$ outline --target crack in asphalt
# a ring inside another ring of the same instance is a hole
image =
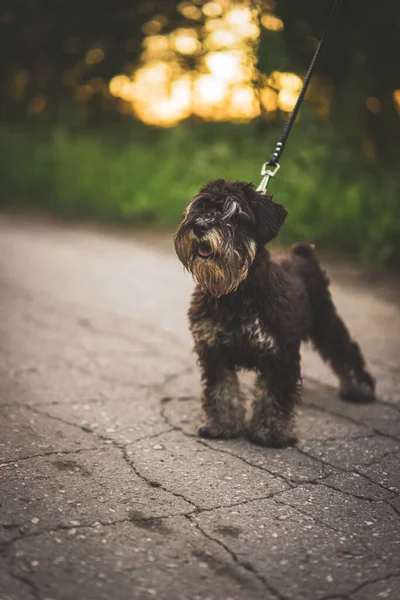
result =
[[[254,468],[265,472],[275,478],[283,480],[289,487],[294,488],[293,482],[286,476],[272,471],[263,466],[252,463],[246,459],[241,456],[236,454],[232,451],[214,447],[210,445],[206,441],[202,440],[198,440],[198,443],[204,446],[213,451],[228,455],[238,459],[245,464]]]
[[[388,574],[382,577],[379,577],[365,581],[349,592],[345,594],[340,595],[334,595],[322,596],[317,600],[338,600],[342,598],[346,598],[350,599],[356,593],[368,585],[373,585],[371,584],[379,583],[384,581],[388,581],[393,578],[400,576],[400,570]]]
[[[380,456],[379,458],[373,459],[369,462],[363,463],[362,467],[368,467],[379,464],[384,459],[389,456],[393,455],[400,454],[400,447],[394,450],[389,450]]]
[[[16,543],[45,535],[50,535],[73,530],[90,529],[95,529],[100,526],[106,528],[125,523],[132,523],[132,524],[151,521],[159,521],[165,519],[176,517],[183,517],[190,513],[175,512],[170,514],[153,517],[127,518],[116,519],[112,521],[103,521],[98,519],[92,523],[83,523],[77,524],[65,523],[61,523],[54,527],[40,529],[36,531],[23,531],[23,526],[21,525],[15,526],[19,528],[18,536],[2,544],[0,547],[3,553],[8,551],[10,547]]]
[[[354,470],[347,469],[334,465],[323,459],[311,456],[317,461],[330,466],[337,471],[349,474],[355,474],[366,479],[370,483],[379,487],[389,493],[394,494],[394,497],[398,496],[397,492],[374,480],[364,473],[354,468]],[[357,499],[378,503],[383,503],[397,514],[400,514],[398,510],[393,506],[389,500],[381,499],[374,500],[367,497],[354,494],[353,492],[347,491],[337,488],[332,484],[328,485],[324,482],[320,483],[326,487],[330,487],[339,492]],[[308,457],[310,455],[302,449],[297,449]],[[390,497],[390,500],[395,499]]]
[[[290,507],[294,510],[303,515],[309,518],[316,523],[322,527],[330,530],[342,536],[346,535],[346,531],[337,528],[325,522],[314,515],[309,513],[298,506],[294,505],[289,502],[286,502],[274,497],[273,499],[275,503]],[[364,551],[368,554],[372,554],[376,557],[379,557],[380,555],[367,546],[361,539],[357,539],[358,544],[363,547]],[[354,556],[354,553],[350,552],[348,553]],[[303,487],[302,485],[297,487]]]
[[[355,474],[365,478],[372,484],[377,486],[391,493],[397,493],[394,491],[380,483],[375,481],[367,475],[359,470],[355,466],[353,469],[349,469],[334,464],[323,458],[318,457],[311,454],[303,448],[297,447],[298,452],[308,457],[313,459],[321,464],[329,466],[335,470],[341,472],[349,474]]]
[[[195,509],[198,509],[197,505],[192,502],[192,501],[185,497],[185,495],[178,492],[173,491],[169,489],[158,481],[152,480],[143,475],[137,467],[135,466],[133,461],[129,458],[124,449],[123,452],[123,457],[124,459],[137,476],[149,485],[154,488],[154,487],[159,488],[168,493],[172,494],[174,497],[182,499],[191,506]]]
[[[322,480],[321,485],[329,489],[339,492],[356,499],[364,500],[368,502],[374,503],[381,502],[385,502],[384,500],[380,499],[374,499],[360,494],[356,494],[356,493],[341,489],[341,488],[331,483],[326,483],[328,482]],[[359,475],[358,472],[357,475]],[[361,477],[363,477],[362,474]],[[309,482],[312,483],[314,482]]]
[[[268,592],[274,595],[277,600],[290,600],[288,597],[283,595],[277,590],[271,586],[263,575],[259,574],[255,568],[250,563],[240,560],[237,554],[225,543],[207,533],[191,515],[187,515],[186,517],[206,539],[215,543],[225,550],[231,557],[234,563],[253,575],[264,587]]]
[[[74,450],[61,450],[38,453],[28,456],[23,456],[11,461],[4,462],[0,464],[0,468],[5,467],[12,465],[18,464],[20,462],[27,461],[35,458],[46,457],[56,455],[69,455],[78,454],[82,452],[99,449],[99,446],[94,446],[86,448],[81,448]]]
[[[22,583],[29,588],[35,600],[41,600],[41,596],[37,587],[35,583],[30,579],[26,576],[19,573],[16,573],[13,568],[13,565],[11,564],[9,569],[9,573],[13,579],[14,579]]]

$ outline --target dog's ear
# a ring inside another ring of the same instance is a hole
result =
[[[258,242],[264,245],[276,237],[284,222],[287,215],[286,209],[280,204],[272,200],[272,195],[257,192],[252,203],[256,228],[258,235]]]

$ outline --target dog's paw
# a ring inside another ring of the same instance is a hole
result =
[[[297,441],[297,437],[293,434],[289,434],[281,432],[272,431],[268,429],[259,428],[259,429],[248,431],[248,438],[253,442],[259,445],[276,448],[283,448],[295,445]]]
[[[238,437],[242,433],[242,428],[238,426],[230,426],[213,421],[210,421],[199,427],[198,432],[199,436],[204,438],[219,439],[229,439]]]
[[[354,379],[347,379],[342,381],[341,384],[339,394],[344,401],[356,403],[367,403],[375,401],[376,399],[374,382],[371,377],[371,381],[358,382]]]

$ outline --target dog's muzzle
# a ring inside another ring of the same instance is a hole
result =
[[[192,275],[196,282],[206,291],[215,297],[220,297],[235,290],[247,275],[248,269],[254,258],[256,249],[255,244],[252,240],[245,240],[242,244],[240,251],[235,248],[233,238],[229,233],[218,227],[212,227],[202,219],[198,219],[191,225],[186,224],[179,229],[175,237],[175,246],[178,256],[185,267]]]

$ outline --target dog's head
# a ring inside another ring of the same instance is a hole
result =
[[[246,277],[249,269],[257,253],[278,234],[287,214],[283,206],[274,202],[269,195],[257,192],[251,183],[235,182],[218,179],[204,185],[188,206],[174,239],[176,252],[180,260],[201,287],[215,297],[219,297],[235,290]]]

